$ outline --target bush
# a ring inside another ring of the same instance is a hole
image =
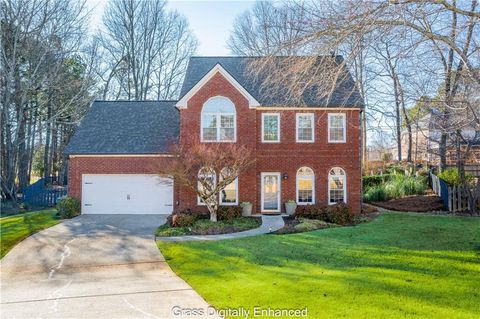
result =
[[[325,216],[326,206],[322,205],[298,205],[294,213],[294,217],[297,218],[316,219],[321,220],[325,220],[326,214]]]
[[[196,221],[200,219],[209,219],[209,213],[207,212],[198,211],[188,208],[180,211],[175,211],[167,217],[167,224],[173,227],[188,227],[192,225]]]
[[[171,224],[172,227],[188,227],[193,226],[194,222],[197,220],[195,216],[194,215],[180,214],[174,214],[176,215],[172,215]]]
[[[385,188],[388,198],[399,198],[412,195],[423,195],[427,187],[426,178],[422,176],[418,177],[412,176],[398,175],[393,179],[385,184]]]
[[[343,203],[339,203],[339,204],[332,205],[327,207],[326,212],[326,220],[327,222],[341,225],[345,225],[353,222],[355,216],[351,210],[347,205]]]
[[[227,220],[229,221],[238,218],[242,217],[242,213],[243,209],[240,205],[235,205],[237,206],[220,206],[217,212],[217,220]]]
[[[75,217],[79,215],[80,215],[81,209],[81,205],[80,201],[75,198],[71,197],[65,197],[58,202],[56,206],[59,215],[62,219],[66,219]]]
[[[362,181],[363,188],[366,189],[384,184],[386,182],[392,179],[393,175],[388,174],[384,174],[384,175],[363,176]]]
[[[327,222],[332,223],[343,225],[352,222],[354,215],[351,210],[347,205],[343,203],[328,206],[324,205],[310,205],[298,206],[293,216],[298,219],[303,218],[309,219],[322,220]]]
[[[448,184],[452,186],[456,186],[461,185],[461,180],[459,172],[457,168],[449,168],[438,174],[438,177],[442,179]],[[474,176],[470,174],[466,173],[465,178],[467,182],[473,180]]]
[[[380,201],[386,201],[388,198],[385,186],[375,186],[368,189],[367,190],[364,195],[363,198],[365,202]]]

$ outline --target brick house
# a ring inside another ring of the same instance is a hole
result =
[[[178,101],[157,101],[145,102],[123,101],[115,102],[95,101],[65,151],[69,158],[69,195],[82,200],[82,213],[170,213],[173,209],[198,208],[201,204],[196,196],[173,181],[159,181],[156,171],[161,163],[170,159],[169,147],[176,142],[186,146],[198,143],[239,143],[252,149],[256,155],[255,165],[222,192],[220,200],[222,205],[234,205],[244,202],[254,203],[254,213],[276,213],[284,211],[284,202],[294,200],[300,205],[315,203],[333,203],[344,201],[356,212],[361,211],[361,143],[360,114],[363,108],[363,103],[352,79],[348,74],[328,100],[308,96],[301,105],[292,105],[280,97],[263,97],[258,83],[247,77],[246,66],[251,58],[237,57],[192,57],[190,61]]]

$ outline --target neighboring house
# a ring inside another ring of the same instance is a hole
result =
[[[427,162],[436,166],[439,162],[438,149],[441,136],[441,115],[432,108],[428,113],[412,125],[412,161],[417,162]],[[465,166],[473,165],[475,166],[480,164],[480,131],[476,130],[474,125],[459,125],[461,128],[462,135],[471,145],[470,156],[466,159]],[[456,165],[455,143],[453,139],[449,138],[447,142],[447,165],[452,166]],[[407,160],[408,144],[408,135],[406,129],[403,129],[401,134],[402,150],[402,159]],[[392,149],[395,160],[398,152],[395,145]],[[451,120],[452,122],[451,127],[456,127],[455,118]],[[467,142],[462,141],[462,147],[466,147]],[[460,124],[460,119],[456,121]]]
[[[253,149],[256,159],[254,166],[225,189],[220,198],[221,205],[235,205],[246,201],[253,203],[255,213],[275,213],[284,211],[284,202],[294,199],[300,205],[318,203],[329,204],[344,201],[356,212],[361,211],[361,143],[360,114],[363,108],[363,103],[350,75],[338,85],[329,100],[312,95],[304,97],[304,103],[293,105],[279,96],[262,97],[260,84],[247,75],[246,67],[252,58],[234,57],[192,57],[189,63],[179,101],[138,102],[130,101],[115,102],[95,101],[66,149],[69,160],[69,194],[82,200],[82,213],[129,213],[134,214],[157,213],[169,213],[173,210],[203,206],[195,195],[173,181],[169,184],[155,176],[159,166],[170,159],[169,147],[176,142],[186,146],[198,143],[238,143]],[[338,63],[342,57],[336,57]]]

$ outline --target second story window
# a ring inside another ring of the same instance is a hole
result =
[[[314,113],[296,113],[296,142],[303,143],[314,142]]]
[[[274,143],[280,141],[280,113],[262,113],[262,142],[267,143]]]
[[[235,106],[230,99],[219,96],[211,98],[203,105],[201,115],[201,142],[236,142],[236,115]]]
[[[344,143],[346,142],[345,121],[345,114],[341,113],[331,114],[333,113],[329,114],[328,115],[328,142],[331,143]]]

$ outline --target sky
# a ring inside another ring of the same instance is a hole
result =
[[[168,3],[168,8],[176,10],[182,14],[188,19],[191,29],[199,41],[199,47],[196,55],[205,56],[231,55],[226,43],[233,26],[234,19],[254,4],[254,0],[212,0],[208,1],[196,0],[170,0]],[[91,31],[96,30],[101,24],[102,15],[108,0],[87,0],[87,4],[92,11],[91,24]]]

